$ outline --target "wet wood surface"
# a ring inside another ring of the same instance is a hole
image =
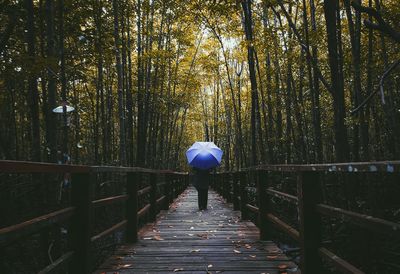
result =
[[[163,211],[159,214],[156,222],[148,225],[140,232],[139,241],[132,245],[125,245],[120,247],[115,254],[99,267],[94,273],[242,273],[300,273],[296,265],[288,259],[272,241],[259,241],[259,230],[253,223],[240,220],[240,212],[234,211],[231,205],[226,204],[220,196],[213,191],[209,191],[208,211],[199,211],[197,205],[197,193],[195,189],[190,187],[173,203],[168,211]]]

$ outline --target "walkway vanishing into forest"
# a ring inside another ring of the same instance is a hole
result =
[[[199,211],[197,204],[197,191],[191,186],[174,202],[168,211],[161,212],[156,222],[145,227],[140,235],[137,243],[123,246],[96,271],[96,273],[171,273],[175,272],[184,273],[258,273],[280,273],[288,271],[292,273],[300,273],[296,265],[288,259],[272,241],[259,241],[259,229],[251,222],[241,220],[239,211],[233,211],[232,205],[228,205],[215,191],[210,191],[208,211]]]
[[[0,186],[7,191],[0,191],[1,226],[0,231],[0,270],[9,273],[72,273],[76,274],[99,273],[172,273],[176,272],[201,273],[290,273],[327,273],[326,266],[344,273],[398,273],[396,261],[389,255],[399,251],[397,243],[400,238],[400,223],[398,219],[400,161],[306,165],[265,165],[234,172],[214,173],[208,211],[198,212],[196,192],[190,187],[188,173],[130,167],[85,166],[9,161],[0,161]],[[276,240],[275,231],[281,231],[298,246],[300,262],[299,268],[284,255],[271,240]],[[70,175],[70,186],[60,192],[60,178],[65,179],[65,173]],[[21,257],[21,251],[34,255]],[[360,209],[359,200],[368,206]],[[25,196],[19,191],[28,190]],[[331,197],[338,194],[340,200]],[[341,233],[335,234],[335,226]],[[112,255],[115,246],[118,252]],[[62,192],[64,199],[58,200]],[[325,233],[330,227],[330,234]],[[342,240],[340,245],[335,242]]]

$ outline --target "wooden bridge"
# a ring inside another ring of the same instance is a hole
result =
[[[398,241],[400,237],[400,224],[394,220],[390,220],[356,211],[352,205],[357,202],[356,195],[346,182],[364,182],[366,178],[375,177],[382,181],[397,180],[400,170],[400,161],[384,162],[308,165],[285,165],[261,166],[240,171],[215,174],[210,195],[209,211],[197,212],[195,192],[189,187],[189,176],[185,173],[138,168],[61,165],[28,162],[0,161],[0,180],[6,180],[15,175],[29,174],[32,184],[37,184],[52,174],[71,174],[67,198],[62,207],[39,216],[25,218],[14,223],[0,222],[0,266],[11,265],[8,255],[36,235],[48,235],[51,227],[57,226],[56,231],[65,231],[64,248],[57,258],[51,259],[46,266],[35,265],[29,272],[52,273],[153,273],[301,273],[322,273],[325,265],[344,273],[390,273],[371,271],[371,260],[357,260],[357,265],[337,254],[329,247],[335,247],[334,243],[323,240],[324,226],[331,218],[352,224],[360,235],[378,235],[380,241]],[[300,257],[299,267],[284,254],[272,240],[278,229],[299,245]],[[101,196],[95,195],[100,179],[105,174],[117,174],[121,192]],[[95,245],[107,237],[112,237],[119,244],[113,256],[94,261]],[[329,204],[326,181],[342,182],[338,185],[343,189],[343,206],[339,207]],[[123,212],[121,219],[113,218],[114,223],[100,229],[95,225],[99,216],[96,212],[102,208],[109,208],[114,216]],[[295,223],[283,215],[280,207],[276,208],[276,203],[298,215]],[[0,214],[8,210],[3,202]],[[46,246],[41,249],[50,254],[50,247]],[[113,206],[120,206],[118,212]],[[252,219],[257,226],[248,221]],[[124,240],[119,239],[122,232]],[[398,199],[398,192],[393,194]]]

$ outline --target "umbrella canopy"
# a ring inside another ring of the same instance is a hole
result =
[[[209,169],[219,165],[222,159],[223,151],[212,142],[195,142],[186,152],[187,159],[189,164],[194,167],[202,169]]]
[[[53,110],[54,113],[63,113],[63,106],[59,106],[55,108]],[[66,107],[66,111],[67,113],[70,112],[74,111],[74,107],[70,106],[67,105]]]

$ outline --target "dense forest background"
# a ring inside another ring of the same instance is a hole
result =
[[[64,154],[69,154],[72,163],[141,166],[178,169],[185,165],[184,151],[196,140],[212,140],[225,151],[223,165],[226,170],[264,163],[306,163],[381,160],[398,158],[400,146],[400,81],[398,64],[400,59],[400,2],[396,0],[337,0],[268,1],[134,0],[111,1],[99,0],[37,0],[13,1],[1,0],[0,9],[0,159],[9,159],[56,162]],[[65,102],[76,109],[71,112],[58,114],[51,111]]]

